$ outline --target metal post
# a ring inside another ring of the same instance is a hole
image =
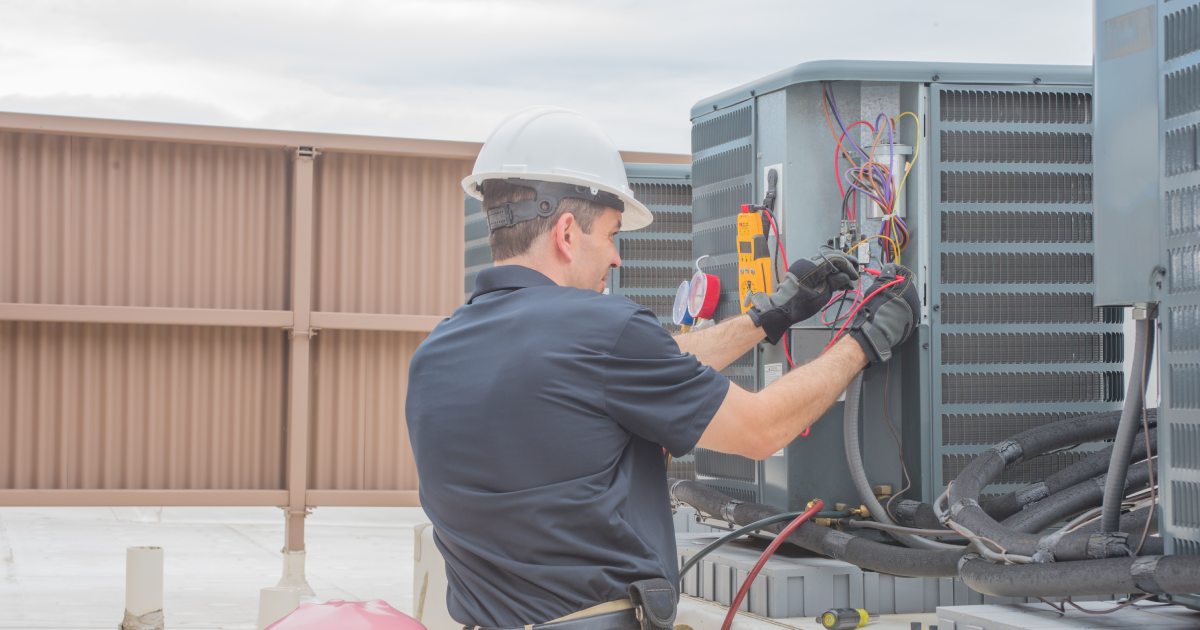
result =
[[[278,585],[298,587],[304,595],[314,595],[304,576],[304,523],[307,512],[306,498],[308,474],[309,394],[311,337],[316,333],[310,327],[313,254],[313,177],[314,159],[318,152],[311,147],[300,147],[294,152],[292,193],[293,217],[292,252],[292,300],[293,322],[290,332],[289,400],[287,426],[287,476],[288,504],[285,509],[286,519],[283,575]]]

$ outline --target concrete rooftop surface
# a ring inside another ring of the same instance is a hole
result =
[[[164,550],[164,608],[167,628],[254,630],[260,588],[276,585],[282,572],[283,514],[276,508],[169,508],[0,508],[0,628],[75,630],[116,628],[121,622],[124,608],[126,547],[135,546],[161,546]],[[412,613],[413,525],[427,520],[420,508],[316,508],[306,521],[307,577],[319,601],[383,599],[400,611]]]

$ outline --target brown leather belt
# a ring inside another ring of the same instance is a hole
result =
[[[530,626],[535,630],[639,630],[641,626],[636,614],[636,608],[623,610],[574,619],[544,623]],[[479,630],[524,630],[524,628],[503,629],[499,628],[479,627]],[[463,630],[472,630],[469,626]]]

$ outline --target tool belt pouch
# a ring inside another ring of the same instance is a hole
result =
[[[630,599],[636,608],[637,616],[640,622],[641,630],[672,630],[676,614],[676,608],[678,597],[674,587],[668,580],[661,578],[654,578],[633,583],[629,588]]]

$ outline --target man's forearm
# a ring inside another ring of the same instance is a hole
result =
[[[723,369],[752,348],[765,337],[762,329],[754,325],[748,316],[742,315],[711,327],[691,332],[679,334],[673,337],[682,352],[694,354],[701,362],[718,370]]]
[[[826,412],[846,388],[855,375],[867,365],[866,356],[857,342],[847,336],[842,339],[823,355],[793,370],[758,394],[766,405],[766,416],[775,420],[767,423],[766,431],[770,434],[769,438],[778,449],[788,444]]]

